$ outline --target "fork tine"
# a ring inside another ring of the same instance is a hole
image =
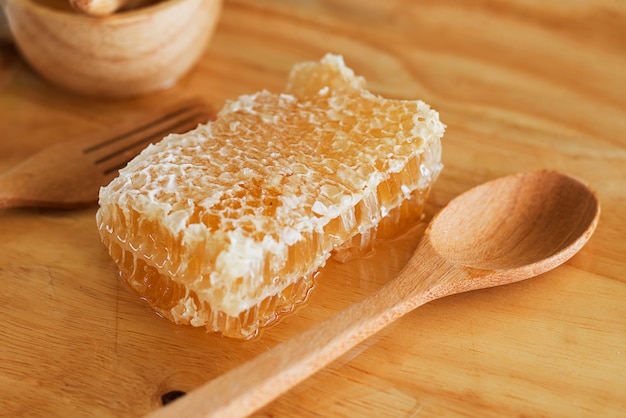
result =
[[[141,125],[121,130],[112,134],[108,134],[104,140],[101,139],[90,144],[82,152],[97,164],[104,162],[109,159],[132,148],[137,144],[162,139],[166,134],[174,132],[173,128],[184,123],[189,120],[193,121],[197,124],[207,122],[212,116],[208,107],[195,104],[170,110],[157,118],[154,117]]]
[[[115,176],[118,170],[124,167],[128,162],[142,151],[149,143],[161,140],[167,135],[171,133],[183,133],[195,128],[202,120],[207,121],[206,117],[207,113],[203,111],[190,113],[183,120],[177,120],[175,124],[167,125],[157,132],[152,132],[138,137],[134,137],[135,141],[133,143],[127,144],[122,149],[118,149],[114,152],[95,161],[103,173],[107,178],[111,175]]]

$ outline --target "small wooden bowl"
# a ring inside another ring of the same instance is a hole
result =
[[[222,0],[165,0],[154,5],[101,18],[93,18],[73,12],[66,0],[62,3],[52,0],[1,0],[14,42],[23,56],[33,68],[45,78],[58,85],[79,93],[101,97],[126,97],[140,95],[173,86],[198,60],[212,36],[222,9]]]

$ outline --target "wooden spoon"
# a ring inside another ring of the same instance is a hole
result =
[[[481,185],[455,198],[432,220],[414,254],[400,274],[372,295],[294,338],[281,344],[239,367],[211,381],[165,407],[152,413],[150,417],[242,417],[253,412],[317,371],[388,324],[421,305],[438,298],[467,291],[512,283],[538,275],[556,267],[570,258],[589,240],[598,222],[600,210],[599,202],[594,192],[577,180],[554,171],[540,171],[504,177]]]

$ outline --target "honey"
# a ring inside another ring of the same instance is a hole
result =
[[[292,69],[285,93],[277,94],[263,91],[226,103],[215,121],[182,135],[171,135],[143,152],[120,171],[119,177],[101,191],[97,221],[102,239],[119,268],[122,278],[157,312],[176,323],[198,326],[236,338],[250,338],[262,327],[307,298],[317,272],[333,253],[341,262],[370,249],[376,237],[392,237],[419,218],[427,195],[441,169],[441,138],[445,129],[434,110],[421,101],[388,100],[368,92],[364,80],[347,67],[340,56],[328,55],[319,62],[301,63]]]

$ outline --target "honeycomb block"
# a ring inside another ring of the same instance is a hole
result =
[[[127,165],[109,185],[101,189],[97,223],[103,241],[118,266],[123,279],[160,314],[178,324],[203,326],[231,337],[248,338],[256,334],[260,328],[305,299],[314,282],[314,276],[333,253],[343,262],[369,248],[377,236],[391,237],[419,218],[426,198],[441,169],[441,139],[445,129],[436,112],[422,101],[388,100],[366,90],[365,81],[346,66],[340,56],[326,55],[320,62],[299,63],[292,69],[284,94],[263,91],[227,102],[214,121],[182,135],[171,135],[149,147]]]

